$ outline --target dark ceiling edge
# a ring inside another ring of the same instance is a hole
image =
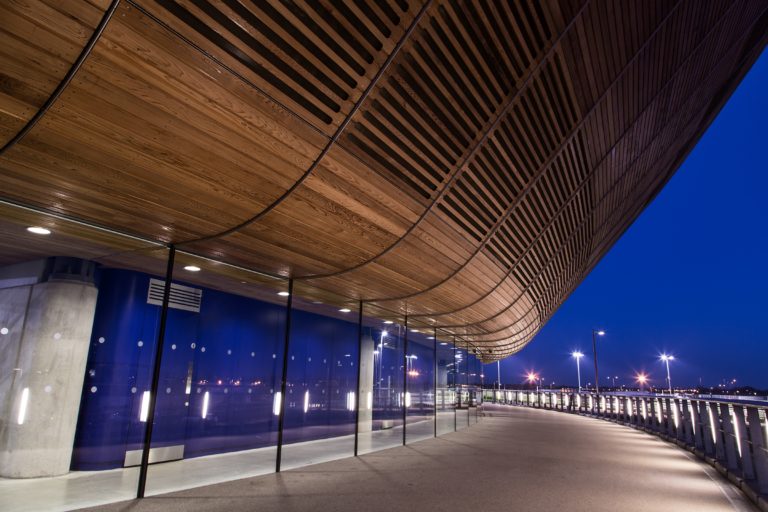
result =
[[[32,130],[39,121],[48,111],[64,91],[79,70],[87,58],[98,41],[120,2],[120,0],[112,0],[112,2],[86,44],[77,58],[64,77],[45,102],[36,113],[17,134],[0,149],[0,156],[2,156]]]
[[[330,273],[295,276],[296,280],[309,280],[334,277],[352,272],[374,262],[399,246],[423,221],[434,208],[456,180],[463,175],[463,171],[471,159],[475,156],[482,146],[496,129],[521,93],[526,90],[533,79],[551,56],[557,46],[571,29],[590,3],[590,0],[586,1],[554,41],[543,57],[530,72],[522,84],[506,101],[480,137],[463,160],[457,165],[449,179],[445,183],[440,191],[418,218],[399,238],[386,248],[374,256],[351,267]],[[532,187],[535,182],[531,182],[527,187]],[[370,301],[382,299],[367,299]],[[492,235],[493,229],[488,236]]]
[[[412,34],[421,20],[432,5],[433,0],[428,0],[422,7],[389,55],[372,79],[364,91],[326,145],[310,166],[298,180],[280,196],[270,204],[252,217],[233,227],[219,233],[176,243],[177,247],[193,243],[217,239],[237,232],[262,218],[276,208],[284,201],[303,183],[308,179],[341,136],[351,121],[392,63]]]

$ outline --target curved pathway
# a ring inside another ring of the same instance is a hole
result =
[[[486,417],[469,429],[410,445],[294,470],[101,507],[93,510],[124,511],[305,511],[309,512],[410,511],[617,511],[755,511],[744,496],[711,468],[688,453],[649,434],[605,421],[551,411],[501,406],[484,406]]]

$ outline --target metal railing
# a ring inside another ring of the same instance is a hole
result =
[[[484,402],[547,409],[569,413],[589,415],[633,426],[667,439],[705,459],[737,485],[764,510],[768,510],[768,425],[766,419],[768,403],[755,401],[747,404],[744,400],[708,399],[679,395],[667,395],[581,392],[571,391],[484,390]]]

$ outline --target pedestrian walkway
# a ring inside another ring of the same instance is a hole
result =
[[[755,511],[750,502],[714,470],[685,451],[654,436],[613,423],[576,415],[518,407],[485,405],[486,418],[472,428],[410,445],[287,471],[106,506],[94,510],[143,512],[148,511],[331,511],[337,512],[381,511],[591,511]]]

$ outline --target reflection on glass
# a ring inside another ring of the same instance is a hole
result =
[[[147,485],[148,495],[272,472],[275,466],[278,417],[273,413],[280,386],[286,314],[285,281],[273,279],[208,260],[180,253],[176,258],[164,339]],[[114,308],[131,316],[123,320],[123,326],[145,316],[147,308],[157,308],[153,305],[122,306]],[[165,285],[134,272],[131,279],[150,287]],[[149,386],[149,379],[144,379],[135,386],[140,390]],[[133,347],[128,344],[123,349],[129,354]]]
[[[354,452],[355,411],[357,401],[358,345],[358,311],[349,304],[328,304],[334,297],[324,297],[319,301],[311,290],[298,286],[294,298],[291,322],[281,469],[284,469],[351,456]],[[303,299],[308,294],[312,300]]]
[[[456,366],[454,358],[454,347],[448,340],[449,338],[438,336],[437,341],[437,434],[441,435],[446,433],[455,431],[456,427]]]
[[[405,330],[402,319],[395,317],[384,319],[364,319],[362,338],[361,392],[359,426],[358,453],[365,453],[391,447],[402,445],[403,408],[408,397],[404,395],[403,383],[404,367],[404,342]]]
[[[421,328],[417,333],[412,328],[408,334],[408,353],[405,357],[407,386],[406,391],[406,409],[407,413],[406,442],[409,443],[428,438],[434,437],[435,419],[435,396],[434,387],[435,343],[434,336],[425,334]]]
[[[135,345],[139,341],[156,339],[156,317],[149,315],[132,330],[118,322],[107,330],[98,327],[114,296],[134,297],[137,292],[129,283],[113,281],[113,276],[136,266],[162,270],[167,252],[150,243],[0,202],[0,398],[0,510],[38,510],[71,509],[135,497],[138,475],[138,468],[125,466],[125,453],[140,445],[142,438],[140,424],[142,392],[133,397],[131,390],[142,372],[128,368],[128,361],[113,373],[94,354],[113,350],[123,329]],[[147,299],[145,291],[138,301]]]
[[[281,409],[284,413],[281,467],[286,469],[354,454],[356,427],[359,454],[403,444],[428,438],[469,424],[468,407],[478,386],[479,361],[464,348],[458,350],[423,327],[406,332],[404,316],[368,306],[361,325],[358,304],[297,282],[292,297],[285,281],[177,250],[165,325],[160,333],[169,249],[147,242],[0,202],[0,377],[0,431],[0,510],[31,509],[73,509],[135,497],[148,425],[154,410],[146,494],[150,495],[275,471]],[[156,393],[151,381],[160,339],[159,374]],[[287,300],[293,302],[286,359]],[[287,370],[282,391],[284,359]],[[457,404],[464,416],[456,417]]]

